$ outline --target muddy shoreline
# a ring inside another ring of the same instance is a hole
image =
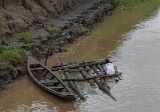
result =
[[[16,34],[12,35],[8,40],[8,45],[16,45],[20,46],[25,49],[27,55],[30,55],[38,59],[43,59],[46,55],[46,54],[50,55],[54,55],[56,53],[63,52],[66,50],[65,47],[66,45],[74,43],[77,39],[83,35],[89,35],[94,27],[99,23],[106,17],[111,15],[113,10],[117,7],[115,5],[108,0],[82,0],[84,1],[71,6],[69,6],[66,8],[59,14],[55,16],[50,16],[44,21],[36,21],[32,26],[28,28],[27,32],[33,34],[35,38],[35,42],[33,43],[26,44],[19,40]],[[14,70],[14,74],[12,78],[8,75],[1,75],[0,82],[0,91],[4,89],[6,85],[17,79],[23,75],[24,75],[24,70],[20,68]],[[0,72],[4,73],[8,70],[6,70],[1,69]],[[42,38],[40,39],[37,37],[41,36]],[[49,52],[47,53],[48,49],[49,47]],[[9,75],[9,72],[5,73]],[[51,28],[51,30],[48,29]]]
[[[28,55],[33,55],[31,56],[38,58],[36,59],[41,59],[45,57],[49,48],[48,56],[49,55],[53,55],[56,53],[67,51],[65,47],[67,44],[71,44],[83,35],[89,35],[96,24],[100,23],[106,17],[111,15],[116,6],[114,4],[107,0],[87,0],[89,1],[79,3],[74,6],[70,7],[67,8],[58,15],[54,17],[50,17],[44,22],[39,22],[34,25],[35,26],[30,27],[28,32],[29,32],[35,36],[33,37],[37,37],[35,43],[29,44],[24,44],[21,42],[17,43],[28,51]],[[39,34],[42,38],[43,39],[38,40]],[[51,30],[48,29],[51,28]]]

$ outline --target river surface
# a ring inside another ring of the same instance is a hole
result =
[[[87,98],[85,101],[69,102],[64,101],[49,94],[39,88],[40,87],[35,86],[27,75],[18,81],[13,82],[13,84],[8,86],[0,95],[0,112],[68,112],[134,112],[160,112],[160,80],[159,82],[160,74],[160,57],[160,6],[153,4],[149,4],[140,8],[136,8],[133,10],[125,10],[117,9],[112,16],[109,17],[96,27],[91,36],[81,38],[73,45],[68,46],[68,52],[56,55],[50,57],[46,66],[50,67],[59,61],[59,56],[62,61],[81,61],[85,60],[89,61],[94,60],[99,61],[108,58],[113,61],[113,63],[118,66],[118,70],[123,72],[123,80],[113,87],[111,91],[117,100],[117,102],[114,101],[102,92],[98,90],[92,91],[88,91],[90,87],[86,84],[81,84]]]

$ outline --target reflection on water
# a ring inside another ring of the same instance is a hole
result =
[[[0,112],[4,111],[8,112],[12,111],[19,112],[58,112],[64,112],[68,111],[75,112],[117,112],[159,112],[160,96],[159,98],[160,91],[159,70],[160,54],[160,42],[160,10],[157,10],[152,16],[148,17],[150,13],[156,10],[156,4],[158,4],[158,0],[154,2],[148,6],[143,6],[139,8],[132,10],[119,10],[115,11],[113,15],[105,20],[102,24],[98,25],[91,36],[79,39],[75,44],[68,47],[69,52],[53,56],[49,58],[47,65],[50,67],[59,61],[59,55],[63,61],[81,61],[86,60],[88,61],[93,60],[98,61],[108,57],[115,61],[114,63],[118,65],[119,70],[123,71],[123,81],[120,81],[111,91],[118,101],[116,103],[110,98],[102,92],[96,89],[90,89],[88,83],[80,83],[80,88],[84,90],[84,94],[87,96],[87,100],[83,102],[67,102],[47,93],[32,83],[30,79],[27,76],[20,80],[15,82],[6,89],[0,96]],[[147,18],[144,22],[137,24],[139,20],[145,19],[143,18]]]

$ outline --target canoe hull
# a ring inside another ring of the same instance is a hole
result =
[[[28,74],[33,81],[40,87],[44,90],[52,94],[65,99],[74,99],[74,95],[73,94],[65,83],[54,74],[53,73],[52,71],[45,66],[35,59],[31,57],[28,57],[27,70],[28,68]]]

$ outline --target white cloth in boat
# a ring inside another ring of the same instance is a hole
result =
[[[112,63],[108,63],[105,65],[106,69],[108,75],[112,75],[116,73],[116,72],[114,68],[114,64]]]

